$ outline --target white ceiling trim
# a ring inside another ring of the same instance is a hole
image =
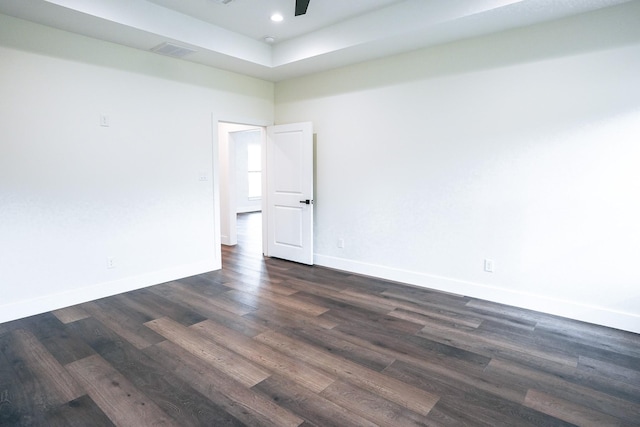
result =
[[[329,25],[312,32],[271,45],[264,42],[145,0],[0,0],[0,12],[13,16],[96,38],[144,50],[150,50],[161,43],[168,42],[196,50],[183,59],[273,81],[277,81],[301,75],[464,38],[555,19],[630,1],[622,0],[404,0]]]
[[[154,34],[178,41],[196,48],[216,52],[260,65],[271,67],[271,46],[236,33],[143,0],[44,0],[50,3],[123,26]]]
[[[391,39],[406,38],[408,42],[415,36],[446,22],[452,23],[459,19],[478,13],[516,3],[523,0],[476,0],[472,2],[464,0],[447,0],[446,7],[442,7],[442,3],[417,0],[412,0],[383,9],[374,11],[362,16],[351,19],[293,39],[274,46],[273,66],[277,67],[313,57]]]

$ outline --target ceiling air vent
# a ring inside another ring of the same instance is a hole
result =
[[[181,58],[191,53],[197,52],[195,50],[181,46],[176,45],[171,43],[165,42],[151,49],[151,51],[164,55],[170,56],[172,57]]]

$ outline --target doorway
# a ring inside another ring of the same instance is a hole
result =
[[[214,164],[218,164],[219,175],[220,236],[222,245],[237,246],[237,195],[235,190],[237,177],[235,157],[236,146],[234,142],[237,136],[247,132],[254,132],[260,135],[261,152],[261,205],[262,209],[261,222],[261,255],[279,258],[309,265],[313,265],[314,162],[313,157],[314,136],[312,122],[305,122],[270,126],[252,125],[240,125],[213,119],[217,124],[218,148],[214,153]]]
[[[265,128],[260,126],[218,122],[218,133],[220,168],[220,195],[221,241],[223,245],[233,246],[238,245],[241,250],[263,255],[262,240],[263,229],[262,224],[263,174],[263,149],[266,136]]]

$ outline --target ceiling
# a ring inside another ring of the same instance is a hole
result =
[[[0,13],[88,36],[148,51],[166,42],[193,50],[181,59],[274,81],[281,80],[452,41],[552,20],[619,4],[631,0],[311,0],[306,15],[294,17],[295,0],[232,0],[226,4],[219,0],[0,0]],[[272,22],[269,17],[277,11],[284,16],[283,22]],[[265,42],[266,36],[272,37],[274,42]]]

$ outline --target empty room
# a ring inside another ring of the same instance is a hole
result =
[[[0,426],[640,426],[640,8],[637,0],[0,0]]]

